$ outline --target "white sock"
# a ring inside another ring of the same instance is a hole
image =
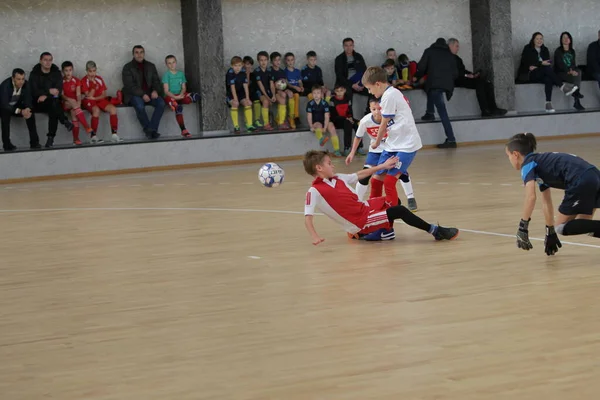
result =
[[[364,201],[368,190],[369,185],[364,185],[359,182],[356,185],[356,192],[360,201]]]
[[[405,193],[406,197],[410,199],[410,198],[414,198],[413,188],[412,187],[412,183],[410,179],[408,180],[410,181],[406,182],[400,181],[401,184]]]

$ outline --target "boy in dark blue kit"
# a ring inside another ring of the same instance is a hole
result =
[[[286,89],[281,90],[273,86],[278,105],[277,120],[278,128],[281,130],[289,130],[290,126],[286,120],[286,112],[287,94]],[[281,54],[278,52],[274,52],[270,54],[271,65],[270,71],[271,75],[271,79],[274,85],[279,81],[283,81],[287,84],[287,74],[285,70],[281,68]]]
[[[251,132],[255,130],[254,126],[252,124],[252,114],[251,103],[249,93],[249,87],[245,70],[243,70],[242,58],[236,56],[231,59],[231,66],[226,75],[226,81],[227,103],[231,108],[231,116],[234,127],[234,133],[240,133],[238,108],[241,104],[244,108],[244,113],[247,131]]]
[[[271,74],[271,70],[268,66],[269,59],[269,55],[266,51],[262,51],[257,54],[258,67],[254,71],[254,76],[256,80],[257,90],[256,94],[259,98],[262,106],[261,113],[263,121],[263,128],[268,131],[272,131],[273,129],[270,123],[269,112],[269,108],[271,104],[276,102],[274,83]],[[259,118],[255,115],[255,119]]]
[[[315,133],[317,139],[319,140],[320,146],[324,146],[328,140],[327,136],[323,136],[323,130],[327,130],[330,134],[335,155],[339,157],[341,156],[339,144],[339,139],[334,125],[330,120],[330,110],[329,105],[322,97],[322,88],[319,86],[314,86],[312,89],[313,100],[309,101],[306,108],[308,125],[311,131]]]
[[[530,133],[521,133],[512,137],[506,146],[505,151],[512,166],[516,169],[521,171],[521,176],[525,185],[526,197],[522,216],[517,233],[517,246],[524,250],[529,250],[533,247],[528,236],[528,227],[536,202],[535,187],[537,183],[542,194],[543,208],[546,224],[545,251],[547,255],[554,255],[562,246],[556,232],[565,236],[572,235],[589,234],[594,237],[600,238],[600,221],[592,220],[595,210],[600,207],[600,172],[597,167],[574,155],[563,153],[535,153],[536,147],[536,140],[534,135]],[[558,209],[558,214],[555,221],[550,188],[564,189],[565,193],[563,200]]]
[[[254,62],[253,58],[249,56],[245,56],[243,59],[243,65],[246,72],[246,76],[248,81],[249,89],[250,101],[252,102],[253,112],[253,117],[254,125],[255,129],[260,129],[264,127],[260,120],[261,108],[260,100],[260,96],[258,91],[258,87],[255,76],[254,71]]]
[[[321,86],[323,91],[323,96],[328,103],[331,98],[331,91],[324,85],[323,76],[321,68],[316,65],[317,61],[317,54],[313,50],[306,53],[307,59],[307,64],[302,68],[301,73],[304,90],[302,94],[307,96],[309,100],[312,100],[312,88],[317,85]]]
[[[289,118],[289,122],[292,129],[296,129],[296,125],[299,124],[299,97],[305,90],[303,86],[301,73],[299,69],[295,68],[295,55],[290,52],[285,54],[287,85],[286,91],[289,98],[288,108]]]

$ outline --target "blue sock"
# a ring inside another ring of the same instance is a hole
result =
[[[437,225],[432,224],[431,223],[430,228],[428,232],[433,235],[435,235],[437,233],[438,227]]]

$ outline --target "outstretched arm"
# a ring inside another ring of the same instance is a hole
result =
[[[549,226],[554,226],[554,212],[551,194],[551,189],[547,189],[541,192],[542,196],[543,210],[546,223],[546,226],[551,227]]]
[[[371,168],[361,170],[355,173],[357,174],[359,180],[368,177],[372,175],[376,172],[380,170],[389,169],[393,168],[399,161],[399,157],[391,157],[382,164],[376,166]]]

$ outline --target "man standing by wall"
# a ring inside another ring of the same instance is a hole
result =
[[[448,39],[448,45],[451,52],[455,55],[458,71],[458,77],[455,82],[455,86],[471,89],[475,89],[477,98],[481,111],[482,116],[486,117],[491,116],[498,116],[507,114],[507,110],[498,108],[496,103],[494,89],[492,82],[481,77],[480,73],[474,73],[467,70],[462,59],[458,55],[460,45],[458,40],[454,38]]]
[[[133,55],[133,60],[125,65],[122,72],[123,86],[123,102],[134,107],[136,114],[145,134],[148,139],[157,139],[161,135],[157,132],[165,107],[163,85],[154,64],[145,60],[145,49],[140,45],[135,45],[132,51]],[[150,105],[154,107],[154,111],[151,120],[149,120],[145,110],[145,105]]]
[[[13,151],[17,149],[10,141],[10,127],[11,117],[17,116],[25,119],[29,131],[30,141],[30,148],[35,149],[40,148],[39,139],[37,132],[35,118],[32,111],[33,105],[32,97],[29,83],[25,79],[25,73],[23,69],[18,68],[13,70],[12,75],[0,84],[0,104],[1,122],[2,140],[4,151]]]
[[[598,40],[593,42],[588,46],[587,55],[587,66],[588,72],[591,77],[598,82],[600,87],[600,29],[598,32]]]
[[[53,55],[47,52],[43,52],[40,57],[40,62],[35,66],[30,74],[30,81],[35,113],[47,113],[49,118],[47,140],[45,147],[49,148],[53,146],[59,122],[65,126],[69,132],[73,127],[71,122],[65,117],[61,104],[60,99],[63,87],[63,79],[60,69],[53,62]]]

